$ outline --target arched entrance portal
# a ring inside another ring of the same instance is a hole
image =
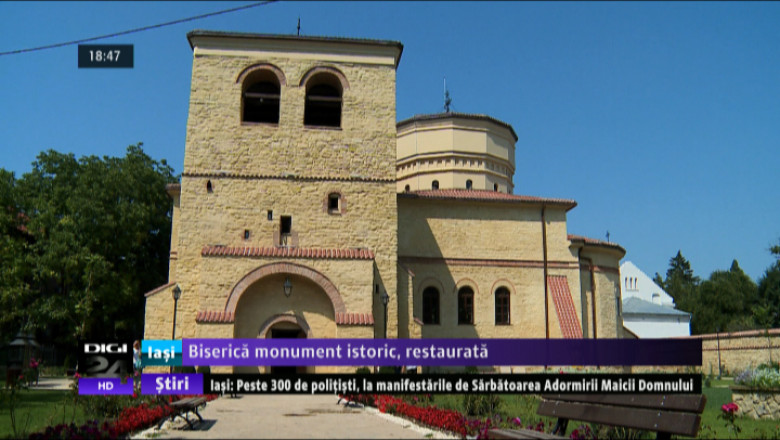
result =
[[[292,263],[273,263],[256,269],[248,274],[235,286],[226,303],[226,311],[235,310],[234,338],[273,338],[277,339],[302,338],[335,338],[337,333],[335,318],[337,312],[343,312],[344,304],[334,285],[323,275],[310,268]],[[234,367],[234,372],[239,373],[263,372],[290,373],[315,372],[315,367],[303,367],[299,366],[281,367],[258,366],[256,367]],[[292,286],[291,292],[286,291],[284,287],[289,282]]]
[[[286,339],[303,339],[313,337],[311,333],[311,329],[305,319],[299,316],[288,314],[280,314],[271,317],[261,326],[257,336],[261,338]],[[273,373],[286,373],[290,374],[299,373],[306,373],[310,370],[304,366],[275,366],[265,369]]]

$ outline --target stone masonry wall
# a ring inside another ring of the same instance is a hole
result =
[[[244,274],[261,263],[255,260],[232,259],[229,264],[216,264],[200,255],[205,245],[273,247],[273,231],[279,227],[280,215],[292,215],[292,231],[297,237],[299,247],[318,248],[367,248],[374,252],[378,276],[373,276],[371,270],[359,270],[363,284],[369,284],[364,294],[346,294],[347,310],[378,314],[371,296],[370,284],[375,278],[394,299],[396,291],[397,216],[395,182],[395,66],[309,60],[304,57],[287,58],[281,53],[276,57],[235,56],[228,51],[220,55],[199,55],[196,49],[193,65],[190,106],[181,193],[176,266],[173,272],[184,293],[178,308],[187,319],[182,324],[182,336],[192,337],[198,334],[194,318],[198,310],[216,308],[226,288],[237,283]],[[335,67],[345,75],[349,86],[344,90],[341,128],[311,128],[303,126],[305,90],[299,85],[304,73],[319,65]],[[278,124],[241,124],[241,84],[236,82],[243,69],[258,63],[272,63],[284,73],[285,80],[281,87],[280,119]],[[342,290],[340,278],[354,276],[351,265],[327,267],[329,263],[312,262]],[[342,193],[344,209],[341,215],[328,214],[325,203],[330,192]],[[391,307],[388,334],[397,334],[395,311]],[[213,193],[206,192],[206,182],[211,180]],[[250,238],[244,241],[244,230],[249,230]],[[274,220],[266,219],[270,209]]]

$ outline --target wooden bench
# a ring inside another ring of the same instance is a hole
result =
[[[555,395],[544,395],[537,411],[539,415],[559,418],[551,434],[523,429],[493,429],[489,431],[488,438],[503,439],[540,439],[559,438],[566,433],[568,421],[573,420],[657,432],[657,439],[669,439],[672,434],[695,437],[699,431],[702,413],[706,403],[706,397],[702,395],[602,395],[559,394]]]
[[[163,403],[172,410],[171,415],[162,419],[157,426],[158,430],[166,420],[173,421],[178,416],[184,419],[192,430],[194,424],[186,417],[186,413],[193,412],[198,418],[200,422],[204,421],[198,411],[199,407],[205,405],[207,401],[205,397],[190,397],[177,400],[169,403],[165,402]]]

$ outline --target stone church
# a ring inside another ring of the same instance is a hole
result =
[[[576,201],[514,194],[513,180],[517,135],[511,125],[486,115],[455,113],[422,115],[396,122],[396,72],[404,46],[396,41],[252,34],[194,30],[187,35],[194,54],[182,182],[167,187],[173,206],[169,283],[146,294],[145,339],[171,339],[175,311],[175,338],[621,338],[619,263],[626,251],[617,244],[568,234],[566,220]]]

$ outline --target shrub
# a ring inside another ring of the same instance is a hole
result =
[[[370,374],[371,372],[370,368],[368,367],[360,367],[356,369],[355,373],[358,374]]]
[[[771,365],[762,364],[762,365],[755,369],[748,369],[739,374],[735,379],[735,384],[747,386],[762,389],[776,389],[780,388],[780,371]]]
[[[462,396],[463,400],[463,408],[467,415],[472,416],[491,416],[497,413],[502,401],[501,400],[498,395],[490,394],[465,394]]]

